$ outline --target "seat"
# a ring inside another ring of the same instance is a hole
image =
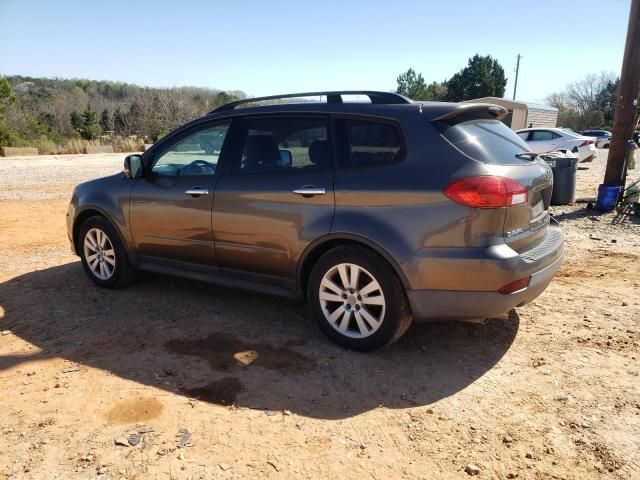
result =
[[[313,165],[314,166],[320,169],[326,169],[331,168],[332,164],[329,149],[329,144],[327,140],[314,140],[310,145],[308,151],[309,158]]]
[[[246,170],[266,170],[278,168],[278,163],[280,160],[280,153],[278,147],[270,135],[253,135],[248,137],[245,152],[245,160],[242,168]]]

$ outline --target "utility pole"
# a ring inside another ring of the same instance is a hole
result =
[[[514,100],[516,99],[516,95],[518,79],[519,69],[520,59],[522,58],[520,54],[517,54],[517,56],[516,73],[514,86],[513,99]]]
[[[628,140],[632,138],[637,105],[637,99],[640,92],[640,0],[632,0],[630,11],[623,62],[618,90],[613,129],[604,180],[604,184],[615,185],[623,185],[626,155],[628,147]]]

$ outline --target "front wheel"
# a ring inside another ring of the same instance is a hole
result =
[[[116,288],[126,285],[133,280],[135,272],[129,261],[126,251],[116,231],[106,219],[100,216],[94,216],[86,220],[81,226],[78,239],[78,249],[85,272],[99,286],[107,288]]]
[[[307,296],[313,316],[322,331],[332,340],[342,346],[353,350],[368,351],[380,348],[397,340],[406,332],[412,321],[412,316],[403,287],[395,273],[386,261],[376,254],[365,249],[351,246],[336,247],[324,254],[313,267],[309,280]]]

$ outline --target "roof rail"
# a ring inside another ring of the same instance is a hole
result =
[[[327,96],[327,103],[342,103],[341,95],[361,95],[368,96],[372,104],[407,104],[413,102],[408,98],[399,94],[390,92],[368,91],[325,91],[323,92],[311,92],[288,94],[242,99],[225,104],[211,111],[210,113],[232,110],[238,106],[244,104],[272,100],[292,98],[319,96]]]

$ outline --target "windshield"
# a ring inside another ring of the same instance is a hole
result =
[[[440,124],[442,134],[453,146],[472,159],[490,164],[511,164],[530,163],[529,159],[517,158],[516,154],[531,151],[526,142],[502,122],[495,120],[479,119],[450,125]]]

